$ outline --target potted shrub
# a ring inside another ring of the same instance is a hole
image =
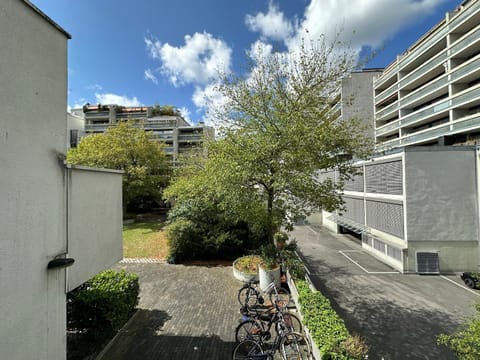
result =
[[[280,278],[281,272],[280,265],[279,252],[277,247],[273,244],[268,244],[261,247],[260,251],[260,255],[261,261],[258,268],[259,286],[264,291],[271,282],[275,282],[276,286],[280,286]]]
[[[258,267],[261,260],[260,256],[256,255],[247,255],[249,256],[244,256],[237,259],[233,262],[233,274],[235,278],[239,280],[244,282],[253,281],[258,281]]]
[[[282,269],[284,273],[288,269],[291,275],[297,278],[303,278],[305,275],[305,269],[302,262],[298,257],[296,252],[297,248],[296,240],[292,240],[289,244],[285,242],[282,246],[278,247],[273,244],[264,245],[260,250],[260,255],[261,261],[259,265],[259,275],[260,287],[263,291],[272,281],[278,286],[280,286],[280,277]],[[281,267],[282,264],[283,269]]]

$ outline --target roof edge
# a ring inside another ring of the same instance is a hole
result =
[[[73,38],[70,34],[54,21],[37,7],[32,3],[28,0],[23,0],[24,3],[42,17],[53,26],[62,33],[69,39]]]

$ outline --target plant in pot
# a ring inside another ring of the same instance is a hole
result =
[[[302,262],[298,257],[296,252],[297,248],[297,244],[294,239],[287,244],[286,242],[283,246],[278,247],[273,244],[269,244],[265,245],[260,248],[260,254],[261,261],[259,265],[259,275],[260,287],[263,291],[272,281],[275,282],[276,286],[280,286],[280,278],[282,270],[286,272],[287,268],[292,276],[297,279],[301,279],[305,277],[305,269]]]

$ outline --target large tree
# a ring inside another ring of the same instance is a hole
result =
[[[227,74],[222,76],[218,89],[225,99],[225,103],[217,108],[216,116],[225,120],[227,124],[222,130],[220,140],[208,144],[208,160],[195,176],[180,177],[168,194],[182,197],[182,187],[195,182],[197,187],[203,182],[202,194],[213,194],[227,206],[243,207],[246,203],[254,201],[264,204],[270,241],[279,227],[291,224],[294,219],[309,214],[311,210],[321,208],[332,211],[342,205],[340,194],[343,180],[354,173],[352,163],[344,159],[351,157],[364,157],[370,151],[370,142],[364,136],[358,119],[339,119],[331,108],[338,100],[341,80],[353,69],[355,59],[350,52],[341,50],[341,44],[321,40],[301,46],[299,50],[286,53],[276,53],[256,51],[251,57],[249,70],[242,76]],[[318,175],[321,171],[334,168],[339,169],[340,181],[323,180]]]
[[[144,197],[149,197],[161,200],[163,190],[167,184],[170,177],[170,164],[164,150],[164,144],[154,140],[151,133],[143,130],[140,123],[128,122],[123,122],[111,127],[101,134],[95,134],[84,137],[76,148],[70,150],[67,155],[67,163],[101,168],[118,169],[124,171],[123,182],[123,200],[124,210],[132,201]]]

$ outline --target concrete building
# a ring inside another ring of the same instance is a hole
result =
[[[121,172],[114,171],[66,167],[63,160],[67,149],[67,120],[65,111],[67,106],[67,41],[71,36],[27,0],[3,0],[0,4],[0,45],[2,52],[0,59],[0,83],[9,85],[0,86],[0,295],[0,358],[15,360],[38,359],[66,359],[66,292],[82,283],[122,258],[122,241]]]
[[[85,119],[82,117],[69,112],[67,112],[67,149],[76,148],[81,138],[81,137],[85,136]]]
[[[333,213],[322,212],[322,224],[334,231],[347,231],[358,234],[362,241],[363,248],[401,272],[433,273],[470,270],[477,271],[480,265],[479,246],[479,218],[480,194],[479,153],[476,145],[480,137],[480,1],[463,1],[455,11],[447,13],[446,17],[393,62],[374,81],[374,111],[376,155],[370,160],[356,163],[360,174],[346,184],[343,195],[345,210]],[[335,171],[321,175],[335,177]]]
[[[79,116],[85,119],[85,134],[103,133],[109,126],[115,126],[119,121],[134,120],[140,120],[139,126],[143,127],[147,131],[152,131],[154,136],[157,140],[166,143],[166,153],[171,155],[174,163],[178,160],[178,155],[193,150],[200,147],[205,139],[214,137],[214,129],[202,123],[198,125],[192,126],[178,114],[174,111],[170,114],[163,113],[159,107],[149,107],[145,106],[135,107],[129,107],[114,105],[89,105],[79,109],[72,109],[73,116]]]
[[[403,146],[440,144],[444,145],[465,144],[478,144],[480,137],[480,0],[465,1],[454,11],[446,14],[445,19],[441,21],[384,70],[383,74],[374,81],[375,100],[375,138],[377,151],[382,151]]]
[[[438,273],[476,269],[478,261],[479,200],[477,186],[480,178],[478,173],[479,155],[476,146],[408,147],[399,149],[386,156],[378,156],[366,161],[355,163],[360,173],[345,184],[343,196],[346,209],[333,213],[323,212],[323,225],[335,232],[342,231],[350,231],[361,235],[363,248],[401,272]],[[321,175],[332,178],[339,175],[332,171]],[[460,174],[454,180],[447,174]]]

